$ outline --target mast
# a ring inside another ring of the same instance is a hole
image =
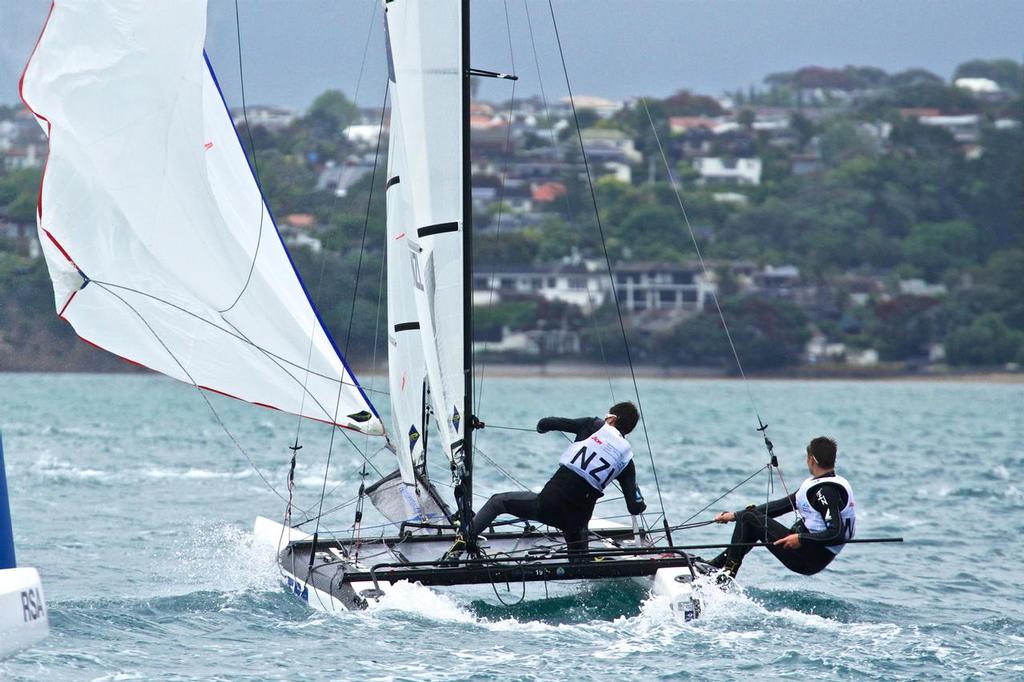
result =
[[[463,417],[465,423],[463,441],[463,462],[464,470],[460,484],[460,531],[465,532],[473,515],[472,482],[473,442],[474,419],[472,405],[473,373],[473,330],[472,321],[473,305],[472,296],[473,286],[472,263],[472,219],[473,215],[471,185],[470,126],[471,77],[470,46],[470,0],[461,0],[462,98],[462,165],[463,233],[463,340],[465,395]]]

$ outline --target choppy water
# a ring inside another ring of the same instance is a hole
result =
[[[754,382],[751,387],[792,483],[802,478],[802,446],[810,436],[826,432],[840,440],[841,470],[853,481],[858,498],[859,536],[905,535],[904,546],[850,546],[827,572],[811,578],[791,575],[758,549],[743,566],[743,593],[717,595],[702,620],[683,624],[663,602],[624,582],[506,609],[492,599],[462,599],[410,586],[369,612],[327,615],[313,611],[280,589],[272,558],[249,541],[254,515],[280,516],[284,504],[267,490],[192,388],[149,376],[0,375],[0,410],[20,561],[41,568],[50,606],[52,635],[42,646],[0,663],[2,679],[444,679],[669,678],[1024,679],[1024,386],[975,384]],[[745,389],[734,381],[646,381],[641,386],[669,517],[679,521],[764,463]],[[488,380],[480,416],[494,424],[528,425],[544,414],[599,414],[610,401],[604,380]],[[283,483],[295,419],[214,396],[214,404],[239,441],[276,486]],[[561,447],[558,436],[487,430],[479,447],[531,486],[542,486]],[[314,503],[322,478],[327,432],[323,426],[303,424],[298,494],[300,504]],[[353,496],[360,458],[347,443],[336,451],[327,483],[338,503]],[[765,498],[765,479],[758,478],[719,506],[733,509]],[[513,488],[495,470],[480,466],[476,483],[483,492]],[[727,529],[713,526],[676,539],[692,542],[726,539]],[[650,502],[656,498],[648,460],[639,459],[639,476]],[[333,526],[343,529],[352,519],[348,508]],[[622,514],[619,501],[598,507]]]

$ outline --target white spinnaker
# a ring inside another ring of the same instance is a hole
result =
[[[393,69],[392,105],[401,107],[399,138],[403,146],[406,171],[402,178],[412,207],[412,222],[407,232],[416,256],[415,296],[432,401],[445,452],[450,457],[461,457],[461,441],[469,416],[464,414],[465,392],[463,273],[462,100],[461,3],[448,0],[393,0],[386,3],[390,58]]]
[[[63,0],[56,2],[23,78],[22,96],[50,137],[50,152],[41,189],[38,215],[40,238],[53,283],[57,309],[82,338],[113,353],[183,381],[236,398],[371,433],[383,433],[383,425],[322,326],[281,241],[248,164],[220,91],[205,59],[206,0]]]
[[[394,437],[402,480],[409,485],[417,485],[415,470],[423,468],[425,460],[423,414],[424,383],[426,378],[426,367],[422,342],[420,337],[419,316],[415,298],[414,269],[418,255],[410,246],[410,234],[415,232],[409,185],[399,122],[400,112],[396,101],[392,99],[388,168],[388,180],[386,184],[387,240],[388,340],[389,384],[394,426]]]

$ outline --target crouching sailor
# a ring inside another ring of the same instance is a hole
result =
[[[837,446],[834,440],[823,436],[812,439],[807,447],[807,465],[810,475],[792,495],[765,504],[740,511],[719,513],[714,520],[719,523],[737,522],[731,540],[734,544],[709,563],[724,570],[734,578],[745,556],[752,548],[749,543],[764,542],[771,553],[790,570],[805,575],[812,575],[824,569],[841,551],[846,541],[853,538],[855,530],[855,504],[850,482],[835,473]],[[795,510],[799,519],[789,530],[774,518]]]
[[[539,494],[528,491],[499,493],[491,497],[474,517],[466,537],[457,539],[445,558],[454,558],[464,551],[478,555],[477,538],[500,514],[508,514],[520,519],[537,521],[558,528],[563,532],[568,551],[573,559],[578,559],[588,546],[588,525],[597,501],[611,481],[618,479],[630,514],[643,513],[647,506],[636,483],[632,451],[626,437],[638,424],[639,414],[634,404],[626,402],[613,405],[605,418],[587,417],[575,419],[548,417],[538,421],[537,432],[544,433],[555,430],[574,434],[575,440],[563,452],[558,469]]]

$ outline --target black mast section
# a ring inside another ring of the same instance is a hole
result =
[[[473,213],[471,189],[470,122],[471,77],[470,46],[470,0],[462,0],[461,17],[462,81],[462,163],[463,221],[463,296],[464,318],[464,388],[465,400],[462,418],[463,434],[463,460],[464,470],[458,489],[460,516],[460,531],[465,533],[473,515],[472,482],[473,441],[474,420],[472,406],[473,373],[472,274],[472,219]]]

